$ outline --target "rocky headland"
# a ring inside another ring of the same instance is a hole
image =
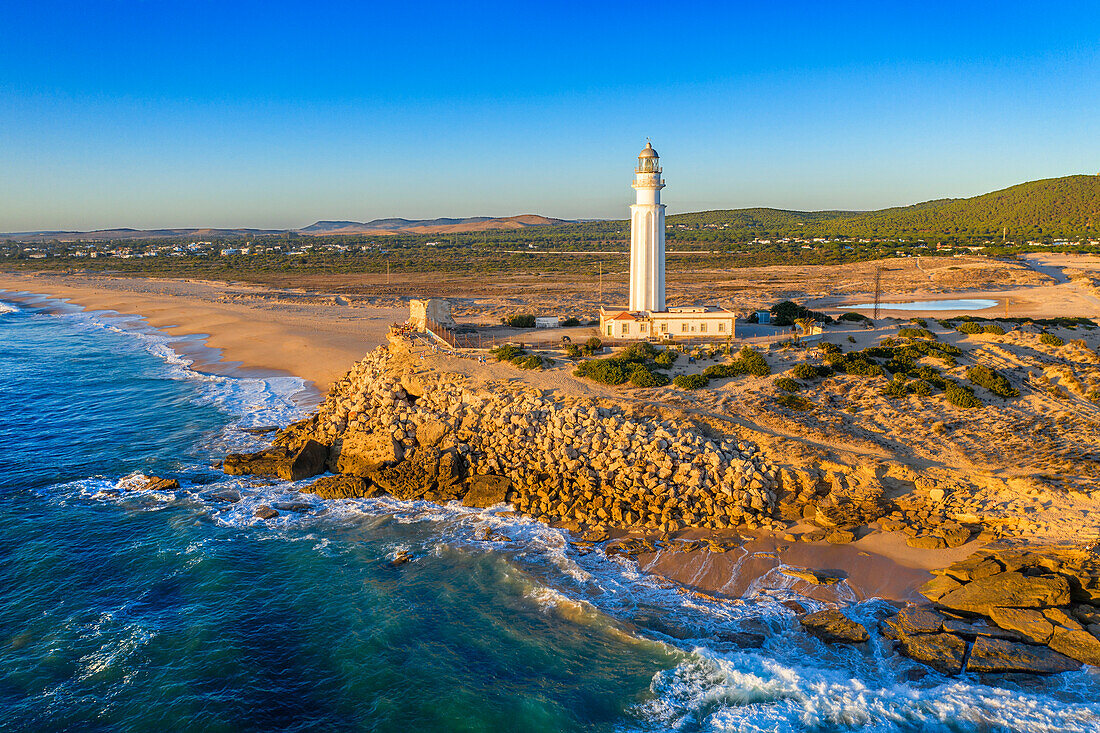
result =
[[[920,591],[931,603],[909,606],[881,623],[881,635],[896,640],[900,652],[942,671],[1053,673],[1100,662],[1100,584],[1096,554],[1080,547],[1012,550],[999,543],[1002,526],[985,524],[956,484],[882,459],[862,465],[804,446],[797,450],[739,422],[642,400],[613,399],[541,389],[526,380],[495,379],[443,368],[400,333],[391,334],[388,345],[375,349],[335,384],[315,414],[278,432],[267,451],[226,456],[226,473],[264,475],[295,481],[320,475],[302,491],[333,499],[390,495],[401,500],[454,501],[480,509],[505,503],[517,512],[571,531],[580,545],[602,544],[606,554],[636,557],[670,545],[673,534],[682,534],[677,550],[724,552],[744,530],[767,530],[789,542],[849,543],[869,533],[905,532],[909,547],[928,550],[987,545],[986,549],[944,569]],[[868,640],[868,631],[836,610],[804,616],[804,627],[828,641],[860,644]],[[786,571],[814,585],[836,582],[827,572]]]

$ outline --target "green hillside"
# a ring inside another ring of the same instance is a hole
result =
[[[1006,228],[1009,239],[1096,237],[1100,226],[1100,176],[1075,175],[1024,183],[991,193],[964,199],[944,199],[870,212],[802,212],[771,209],[749,209],[701,212],[668,217],[669,224],[678,230],[675,238],[733,241],[753,236],[836,236],[878,239],[967,239],[1000,238]]]

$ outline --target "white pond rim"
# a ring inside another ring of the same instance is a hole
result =
[[[996,306],[999,301],[988,299],[951,299],[945,300],[918,301],[902,303],[880,303],[878,306],[880,310],[925,311],[940,310],[946,311],[961,310],[981,310]],[[876,306],[872,303],[867,304],[841,305],[836,307],[843,309],[872,309]]]

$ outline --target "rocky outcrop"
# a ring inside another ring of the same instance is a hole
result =
[[[368,498],[383,493],[381,489],[371,484],[371,482],[363,478],[352,476],[331,475],[323,476],[301,490],[304,493],[311,493],[325,499]]]
[[[851,620],[840,611],[835,609],[821,611],[803,616],[800,620],[801,625],[814,636],[828,643],[860,643],[865,642],[870,638],[867,629],[861,624]]]
[[[228,454],[223,463],[223,470],[230,475],[257,475],[277,477],[289,481],[296,481],[316,475],[323,471],[329,454],[328,447],[314,440],[307,440],[299,447],[275,446],[265,451],[251,454]]]
[[[1100,608],[1090,604],[1071,604],[1074,587],[1086,587],[1095,576],[1098,559],[1091,550],[1072,548],[1038,548],[1031,550],[991,548],[941,570],[938,577],[921,587],[920,592],[935,604],[935,608],[908,608],[879,623],[884,636],[898,640],[900,651],[941,671],[961,671],[956,662],[966,660],[966,671],[1050,674],[1079,668],[1081,663],[1100,665]]]
[[[1039,646],[1017,643],[1001,639],[981,637],[975,641],[967,663],[967,672],[1022,672],[1036,674],[1051,674],[1079,669],[1081,664],[1053,650]]]
[[[404,447],[392,435],[380,432],[350,432],[335,440],[328,454],[328,467],[334,473],[362,477],[367,477],[386,466],[391,466],[401,461],[404,455]]]
[[[468,489],[462,499],[463,505],[479,508],[486,508],[506,501],[511,484],[507,478],[499,476],[478,475],[471,478]]]
[[[140,487],[141,490],[154,491],[172,491],[180,488],[179,480],[153,476],[145,477],[144,483]]]

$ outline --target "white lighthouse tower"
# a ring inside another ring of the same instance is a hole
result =
[[[630,280],[628,310],[632,312],[660,312],[665,310],[665,206],[660,203],[660,190],[664,188],[658,154],[649,141],[639,155],[632,188],[636,190],[636,202],[631,208]]]

